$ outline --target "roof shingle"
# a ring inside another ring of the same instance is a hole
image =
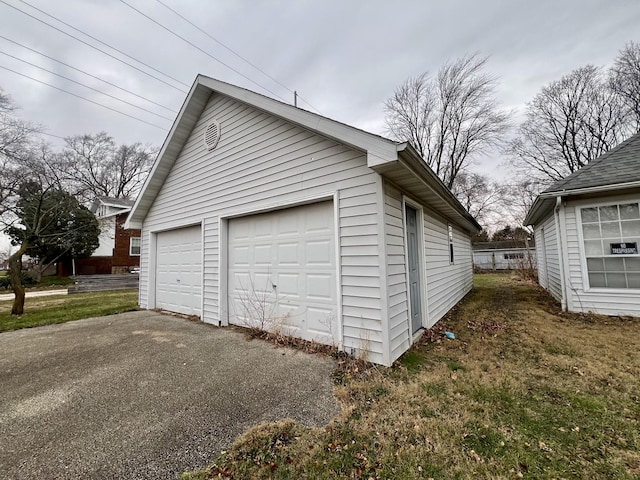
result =
[[[640,181],[640,132],[628,139],[570,175],[558,181],[548,188],[545,193],[559,192],[565,190],[572,190],[598,186],[613,185],[631,182]]]

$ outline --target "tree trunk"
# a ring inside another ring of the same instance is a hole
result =
[[[14,293],[14,301],[11,313],[13,315],[20,315],[24,313],[25,289],[22,282],[22,258],[28,247],[28,246],[25,242],[15,253],[10,256],[9,261],[9,274],[11,286]]]

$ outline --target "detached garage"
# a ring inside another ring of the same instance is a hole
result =
[[[424,329],[433,325],[472,288],[471,235],[481,229],[408,143],[400,144],[211,78],[198,75],[129,217],[127,227],[142,229],[140,289],[140,306],[199,316],[205,322],[222,326],[230,324],[261,328],[331,345],[388,366],[407,350]]]

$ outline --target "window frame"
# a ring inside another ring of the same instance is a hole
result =
[[[129,254],[129,256],[141,256],[141,245],[142,247],[141,237],[130,237]],[[133,244],[134,240],[138,240],[139,242],[138,246],[139,252],[140,253],[133,253],[133,249],[134,245]]]
[[[582,290],[586,293],[636,295],[640,294],[640,288],[623,288],[617,287],[613,288],[607,287],[591,287],[588,270],[586,249],[584,244],[584,240],[582,213],[582,209],[611,206],[618,206],[622,204],[636,203],[640,206],[640,198],[636,195],[627,195],[598,201],[591,200],[578,202],[574,204],[580,261],[583,285]],[[640,254],[634,255],[604,255],[590,258],[640,258]]]
[[[447,223],[447,235],[449,247],[449,264],[451,265],[455,265],[455,258],[454,243],[453,226],[449,223]]]

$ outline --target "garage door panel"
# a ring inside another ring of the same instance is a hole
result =
[[[320,273],[316,274],[307,274],[305,277],[306,281],[307,297],[317,301],[321,301],[332,302],[335,297],[335,284],[333,280],[333,275],[329,273],[323,274]]]
[[[251,290],[277,302],[277,311],[273,315],[272,328],[287,326],[290,335],[331,344],[339,338],[334,324],[328,327],[322,325],[337,322],[335,313],[337,305],[335,255],[335,238],[332,201],[313,204],[229,220],[229,292],[230,296],[229,303],[236,310],[248,310],[240,305],[252,296]],[[243,259],[237,255],[237,249],[246,247],[249,251]],[[230,313],[230,323],[238,323]],[[250,265],[241,263],[245,257]],[[248,319],[242,319],[244,325]]]
[[[202,250],[201,245],[201,231],[200,226],[195,226],[158,233],[156,239],[156,307],[175,312],[190,315],[201,315]]]
[[[332,266],[334,262],[334,256],[333,249],[334,242],[329,240],[318,240],[314,241],[310,241],[306,242],[307,261],[307,265],[311,265],[315,266],[317,265]]]
[[[295,213],[287,212],[283,211],[281,215],[276,219],[278,236],[282,237],[289,236],[296,236],[300,231],[300,220]]]
[[[277,266],[300,266],[300,251],[298,242],[293,243],[289,242],[287,243],[283,243],[277,244],[278,258]]]
[[[307,329],[314,337],[319,339],[322,338],[331,339],[336,335],[333,329],[336,325],[333,310],[327,309],[322,309],[313,307],[309,307],[307,311]]]
[[[250,251],[248,246],[235,246],[229,249],[229,262],[239,266],[248,266],[250,262]]]
[[[270,266],[272,257],[272,244],[263,244],[261,245],[256,245],[254,249],[254,264],[257,266]]]
[[[300,275],[297,273],[278,273],[277,278],[277,290],[279,294],[284,296],[287,298],[300,298]]]

